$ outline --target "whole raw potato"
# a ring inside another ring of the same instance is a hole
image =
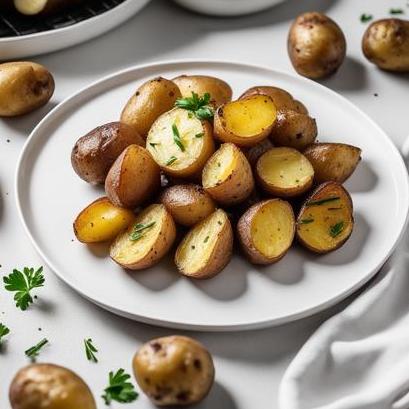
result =
[[[0,64],[0,116],[5,117],[11,117],[26,114],[46,104],[53,95],[55,86],[53,77],[47,69],[41,65],[31,62],[12,62]]]
[[[293,66],[300,75],[313,79],[319,79],[330,75],[336,72],[344,60],[346,53],[346,42],[344,34],[338,25],[331,19],[322,13],[314,12],[307,12],[297,17],[290,29],[288,37],[288,53]]]
[[[409,21],[393,18],[374,21],[367,29],[363,37],[362,44],[362,49],[364,54],[367,59],[382,69],[390,71],[405,72],[409,72]]]

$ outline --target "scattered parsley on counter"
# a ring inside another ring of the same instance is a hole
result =
[[[135,225],[132,232],[130,236],[130,240],[133,241],[137,241],[141,239],[143,237],[144,233],[145,230],[150,228],[155,225],[156,222],[154,221],[151,222],[146,224],[142,223],[139,223]]]
[[[125,373],[125,370],[121,368],[115,374],[111,371],[109,374],[109,385],[104,390],[105,393],[101,396],[104,400],[106,405],[110,405],[111,401],[116,401],[122,403],[127,403],[132,402],[137,399],[138,395],[135,389],[133,384],[129,382],[130,376],[129,374]]]
[[[364,13],[362,15],[361,13],[360,21],[364,23],[371,21],[373,19],[373,15],[368,14]]]
[[[391,8],[389,11],[389,12],[391,15],[395,15],[404,14],[404,10],[400,8]]]
[[[10,331],[8,327],[1,323],[0,324],[0,346],[1,344],[2,338],[8,334],[10,333]]]
[[[36,272],[33,268],[24,267],[23,272],[16,269],[8,276],[3,276],[3,281],[5,285],[5,289],[12,292],[15,292],[14,299],[16,302],[16,307],[24,311],[33,302],[33,298],[29,292],[35,288],[43,287],[45,280],[43,273],[43,267],[38,268]]]
[[[98,350],[93,344],[93,342],[91,338],[87,338],[89,339],[84,339],[84,344],[85,348],[86,356],[88,360],[93,362],[97,364],[98,360],[95,354],[96,352],[97,354]]]
[[[204,119],[208,120],[212,119],[214,115],[214,108],[208,105],[210,101],[211,97],[209,93],[205,93],[202,97],[198,97],[200,96],[194,92],[192,92],[192,97],[180,98],[176,100],[175,105],[177,107],[185,109],[193,112],[198,119],[204,120]]]
[[[185,150],[185,146],[184,146],[180,136],[180,134],[176,124],[174,122],[172,125],[173,138],[175,143],[183,153]]]
[[[344,223],[345,222],[341,221],[330,227],[329,233],[332,238],[334,238],[336,237],[343,231],[344,227]]]
[[[38,343],[34,346],[31,347],[25,351],[25,355],[31,359],[33,361],[35,361],[36,357],[39,355],[40,351],[48,342],[49,341],[45,338]]]

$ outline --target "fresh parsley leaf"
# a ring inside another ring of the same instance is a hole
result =
[[[204,120],[208,120],[212,119],[214,115],[214,111],[212,107],[208,106],[204,106],[195,111],[195,114],[198,119]]]
[[[133,384],[129,382],[130,376],[129,374],[125,373],[125,370],[121,368],[115,374],[111,371],[109,374],[109,384],[104,390],[105,393],[101,396],[104,400],[106,405],[110,405],[111,401],[116,401],[122,403],[127,403],[132,402],[136,400],[138,396]]]
[[[340,199],[340,197],[329,197],[331,198],[326,198],[318,200],[306,202],[306,206],[314,206],[320,205],[331,202],[336,201]]]
[[[33,301],[32,295],[29,292],[35,288],[43,287],[45,280],[43,273],[43,268],[42,266],[35,271],[34,268],[30,268],[24,267],[23,272],[16,269],[8,276],[3,276],[3,281],[5,285],[5,289],[12,292],[15,292],[14,298],[17,307],[24,311]]]
[[[166,166],[168,166],[174,163],[177,159],[175,156],[171,156],[167,162],[166,161]]]
[[[362,15],[361,13],[360,21],[364,23],[371,21],[373,19],[373,15],[364,13]]]
[[[34,346],[31,347],[25,351],[25,355],[31,359],[33,361],[35,361],[40,351],[48,342],[49,341],[45,338],[44,337],[41,341]]]
[[[393,15],[404,14],[404,10],[400,8],[391,8],[389,11],[390,14]]]
[[[0,324],[0,344],[1,346],[1,341],[3,337],[10,333],[10,331],[8,327],[1,323]]]
[[[212,119],[214,115],[214,111],[213,107],[208,105],[210,101],[211,97],[209,93],[205,93],[202,97],[198,97],[200,96],[194,92],[192,92],[192,97],[180,98],[175,101],[175,106],[188,110],[194,113],[197,118],[202,120],[205,119]]]
[[[309,224],[315,221],[314,220],[313,218],[308,218],[310,219],[304,219],[300,220],[300,224]]]
[[[95,354],[96,353],[98,352],[98,349],[94,346],[92,342],[93,342],[91,338],[87,338],[89,339],[84,339],[84,344],[85,348],[86,356],[88,360],[93,362],[97,364],[98,360]]]
[[[339,222],[331,226],[330,227],[329,233],[332,238],[334,238],[338,236],[344,229],[344,222],[342,221]]]
[[[130,240],[132,241],[136,241],[140,240],[143,236],[145,231],[155,225],[156,222],[154,221],[151,222],[146,224],[142,223],[138,223],[134,226],[131,234],[130,235]]]
[[[185,150],[185,148],[181,139],[179,131],[176,124],[174,122],[172,125],[173,138],[175,143],[179,148],[183,153]]]

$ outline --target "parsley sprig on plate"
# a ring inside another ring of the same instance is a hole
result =
[[[31,347],[25,351],[25,355],[31,359],[33,361],[35,361],[41,350],[49,341],[45,338],[42,339],[42,340],[35,345]]]
[[[88,360],[93,362],[97,364],[98,360],[95,354],[96,352],[97,354],[98,350],[93,344],[93,342],[91,338],[86,338],[88,339],[84,339],[84,344],[86,356]]]
[[[43,273],[43,267],[38,268],[36,271],[32,268],[24,267],[22,272],[16,269],[7,276],[2,277],[6,290],[13,292],[15,292],[14,299],[16,302],[16,307],[22,310],[26,310],[31,303],[33,303],[33,298],[31,294],[31,291],[36,288],[43,287],[45,280]]]
[[[133,384],[129,382],[130,376],[129,374],[125,373],[125,370],[121,368],[115,374],[111,371],[109,374],[109,384],[104,390],[105,393],[101,396],[104,400],[106,405],[110,405],[111,401],[116,401],[122,403],[127,403],[132,402],[137,399],[138,395],[135,389]]]
[[[10,333],[10,331],[8,327],[1,323],[0,324],[0,346],[1,344],[2,338]]]
[[[205,93],[203,96],[199,97],[200,96],[193,91],[191,97],[180,98],[175,101],[175,106],[181,108],[188,110],[194,113],[197,118],[203,120],[211,120],[214,115],[214,111],[213,107],[209,105],[211,97],[209,93]]]

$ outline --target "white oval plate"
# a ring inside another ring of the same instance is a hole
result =
[[[392,252],[405,226],[408,207],[408,179],[406,169],[399,153],[391,141],[375,123],[347,100],[330,90],[314,82],[266,68],[236,63],[203,61],[178,61],[135,67],[104,78],[64,101],[43,119],[30,136],[21,155],[16,176],[16,196],[18,209],[26,230],[38,252],[57,275],[86,298],[115,313],[143,322],[177,328],[216,331],[258,328],[282,323],[312,314],[332,305],[357,289],[372,277]],[[100,124],[118,119],[122,107],[139,84],[155,76],[173,77],[183,73],[198,73],[219,76],[230,83],[236,97],[247,88],[254,85],[273,84],[286,89],[306,104],[318,123],[320,140],[350,143],[363,148],[363,160],[346,185],[353,197],[356,224],[351,238],[341,249],[324,256],[316,256],[298,247],[293,248],[278,264],[261,268],[252,265],[236,254],[226,269],[216,277],[207,281],[196,281],[179,276],[170,258],[147,271],[130,273],[122,269],[106,257],[104,246],[90,248],[76,241],[71,224],[79,211],[104,193],[102,189],[92,187],[79,179],[71,168],[70,159],[71,150],[77,138]]]

